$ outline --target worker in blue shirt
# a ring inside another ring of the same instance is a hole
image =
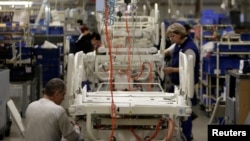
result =
[[[199,62],[200,56],[199,51],[196,45],[191,37],[189,36],[187,31],[183,25],[179,23],[174,23],[168,27],[166,33],[167,35],[174,44],[170,47],[164,51],[165,55],[171,55],[172,58],[170,66],[163,69],[163,70],[165,74],[169,74],[171,81],[173,85],[179,86],[180,82],[179,73],[179,52],[182,52],[188,55],[192,55],[194,59],[194,81],[196,85],[198,83],[199,75]],[[185,136],[187,141],[191,141],[192,137],[192,120],[191,115],[186,121],[182,122],[182,124],[183,132]],[[172,88],[169,92],[173,92]]]

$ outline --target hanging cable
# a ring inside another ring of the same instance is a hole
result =
[[[148,91],[152,91],[152,87],[151,84],[153,81],[153,77],[152,73],[153,71],[152,64],[149,62],[143,62],[143,64],[142,64],[138,75],[133,77],[132,76],[133,80],[137,80],[142,76],[143,72],[143,71],[145,68],[145,64],[148,64],[149,66],[149,73],[148,71],[149,75],[149,78]]]
[[[156,138],[156,137],[158,134],[160,130],[161,124],[162,126],[163,121],[161,118],[158,122],[154,132],[152,136],[147,139],[144,140],[149,141],[151,141]],[[142,139],[137,135],[133,129],[134,128],[130,128],[130,130],[135,137],[137,141],[142,141]]]
[[[142,141],[142,140],[135,132],[133,128],[130,128],[130,130],[135,137],[137,141]]]
[[[112,124],[111,128],[110,141],[113,141],[115,127],[116,125],[116,107],[114,102],[113,91],[113,61],[112,50],[112,46],[109,34],[108,26],[109,14],[108,4],[108,0],[106,0],[105,3],[105,18],[104,22],[105,26],[106,40],[109,51],[110,69],[109,67],[110,73],[109,84],[111,95],[111,114]]]
[[[153,134],[147,141],[151,141],[156,138],[156,137],[158,134],[160,130],[160,128],[162,124],[163,120],[161,119],[160,119],[157,125],[154,133]]]
[[[166,140],[164,141],[172,141],[174,132],[175,128],[174,130],[175,126],[174,121],[173,119],[168,119],[168,123],[166,135]]]

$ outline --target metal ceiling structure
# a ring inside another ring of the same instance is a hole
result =
[[[203,9],[209,8],[210,9],[216,9],[221,11],[219,12],[223,11],[221,7],[223,2],[228,3],[228,4],[233,2],[237,6],[227,5],[226,8],[228,9],[223,9],[228,11],[232,9],[233,8],[237,8],[241,10],[241,12],[245,13],[245,19],[249,21],[250,21],[250,17],[246,14],[250,12],[250,1],[248,0],[136,0],[138,1],[138,5],[140,5],[142,10],[142,5],[146,5],[149,10],[153,7],[155,3],[158,3],[159,7],[161,7],[160,12],[161,10],[162,15],[167,15],[165,14],[173,15],[174,13],[175,12],[169,13],[168,14],[168,9],[171,9],[171,11],[177,11],[181,14],[184,14],[191,13],[187,11],[192,9],[192,15],[193,13],[194,17],[198,17]],[[60,10],[64,10],[68,8],[74,8],[79,7],[91,12],[95,11],[95,3],[102,0],[47,0],[50,4],[50,6],[51,10],[55,9]],[[25,0],[32,2],[40,3],[44,0]],[[39,5],[31,7],[31,9],[39,9]],[[25,1],[23,0],[7,0],[10,1]],[[0,0],[0,3],[4,1],[6,2],[6,0]]]

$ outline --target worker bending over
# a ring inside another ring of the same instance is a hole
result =
[[[82,32],[78,39],[75,43],[74,53],[76,53],[80,51],[82,51],[86,54],[95,50],[99,47],[101,41],[101,37],[99,33],[94,32],[90,32],[88,28],[86,27],[82,27],[81,30]]]
[[[78,125],[73,121],[69,118],[64,108],[60,106],[60,105],[64,99],[64,96],[66,91],[66,87],[64,81],[58,78],[54,78],[49,81],[46,85],[45,92],[44,96],[40,100],[32,102],[28,107],[26,111],[26,131],[25,133],[26,141],[59,141],[63,138],[67,139],[69,141],[75,141],[79,140],[80,133],[80,129]]]

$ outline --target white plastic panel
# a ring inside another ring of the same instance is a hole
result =
[[[14,120],[18,127],[18,128],[23,136],[26,136],[24,134],[25,128],[24,130],[24,126],[22,122],[22,119],[13,101],[10,99],[7,103],[7,105],[10,110],[12,116]]]

